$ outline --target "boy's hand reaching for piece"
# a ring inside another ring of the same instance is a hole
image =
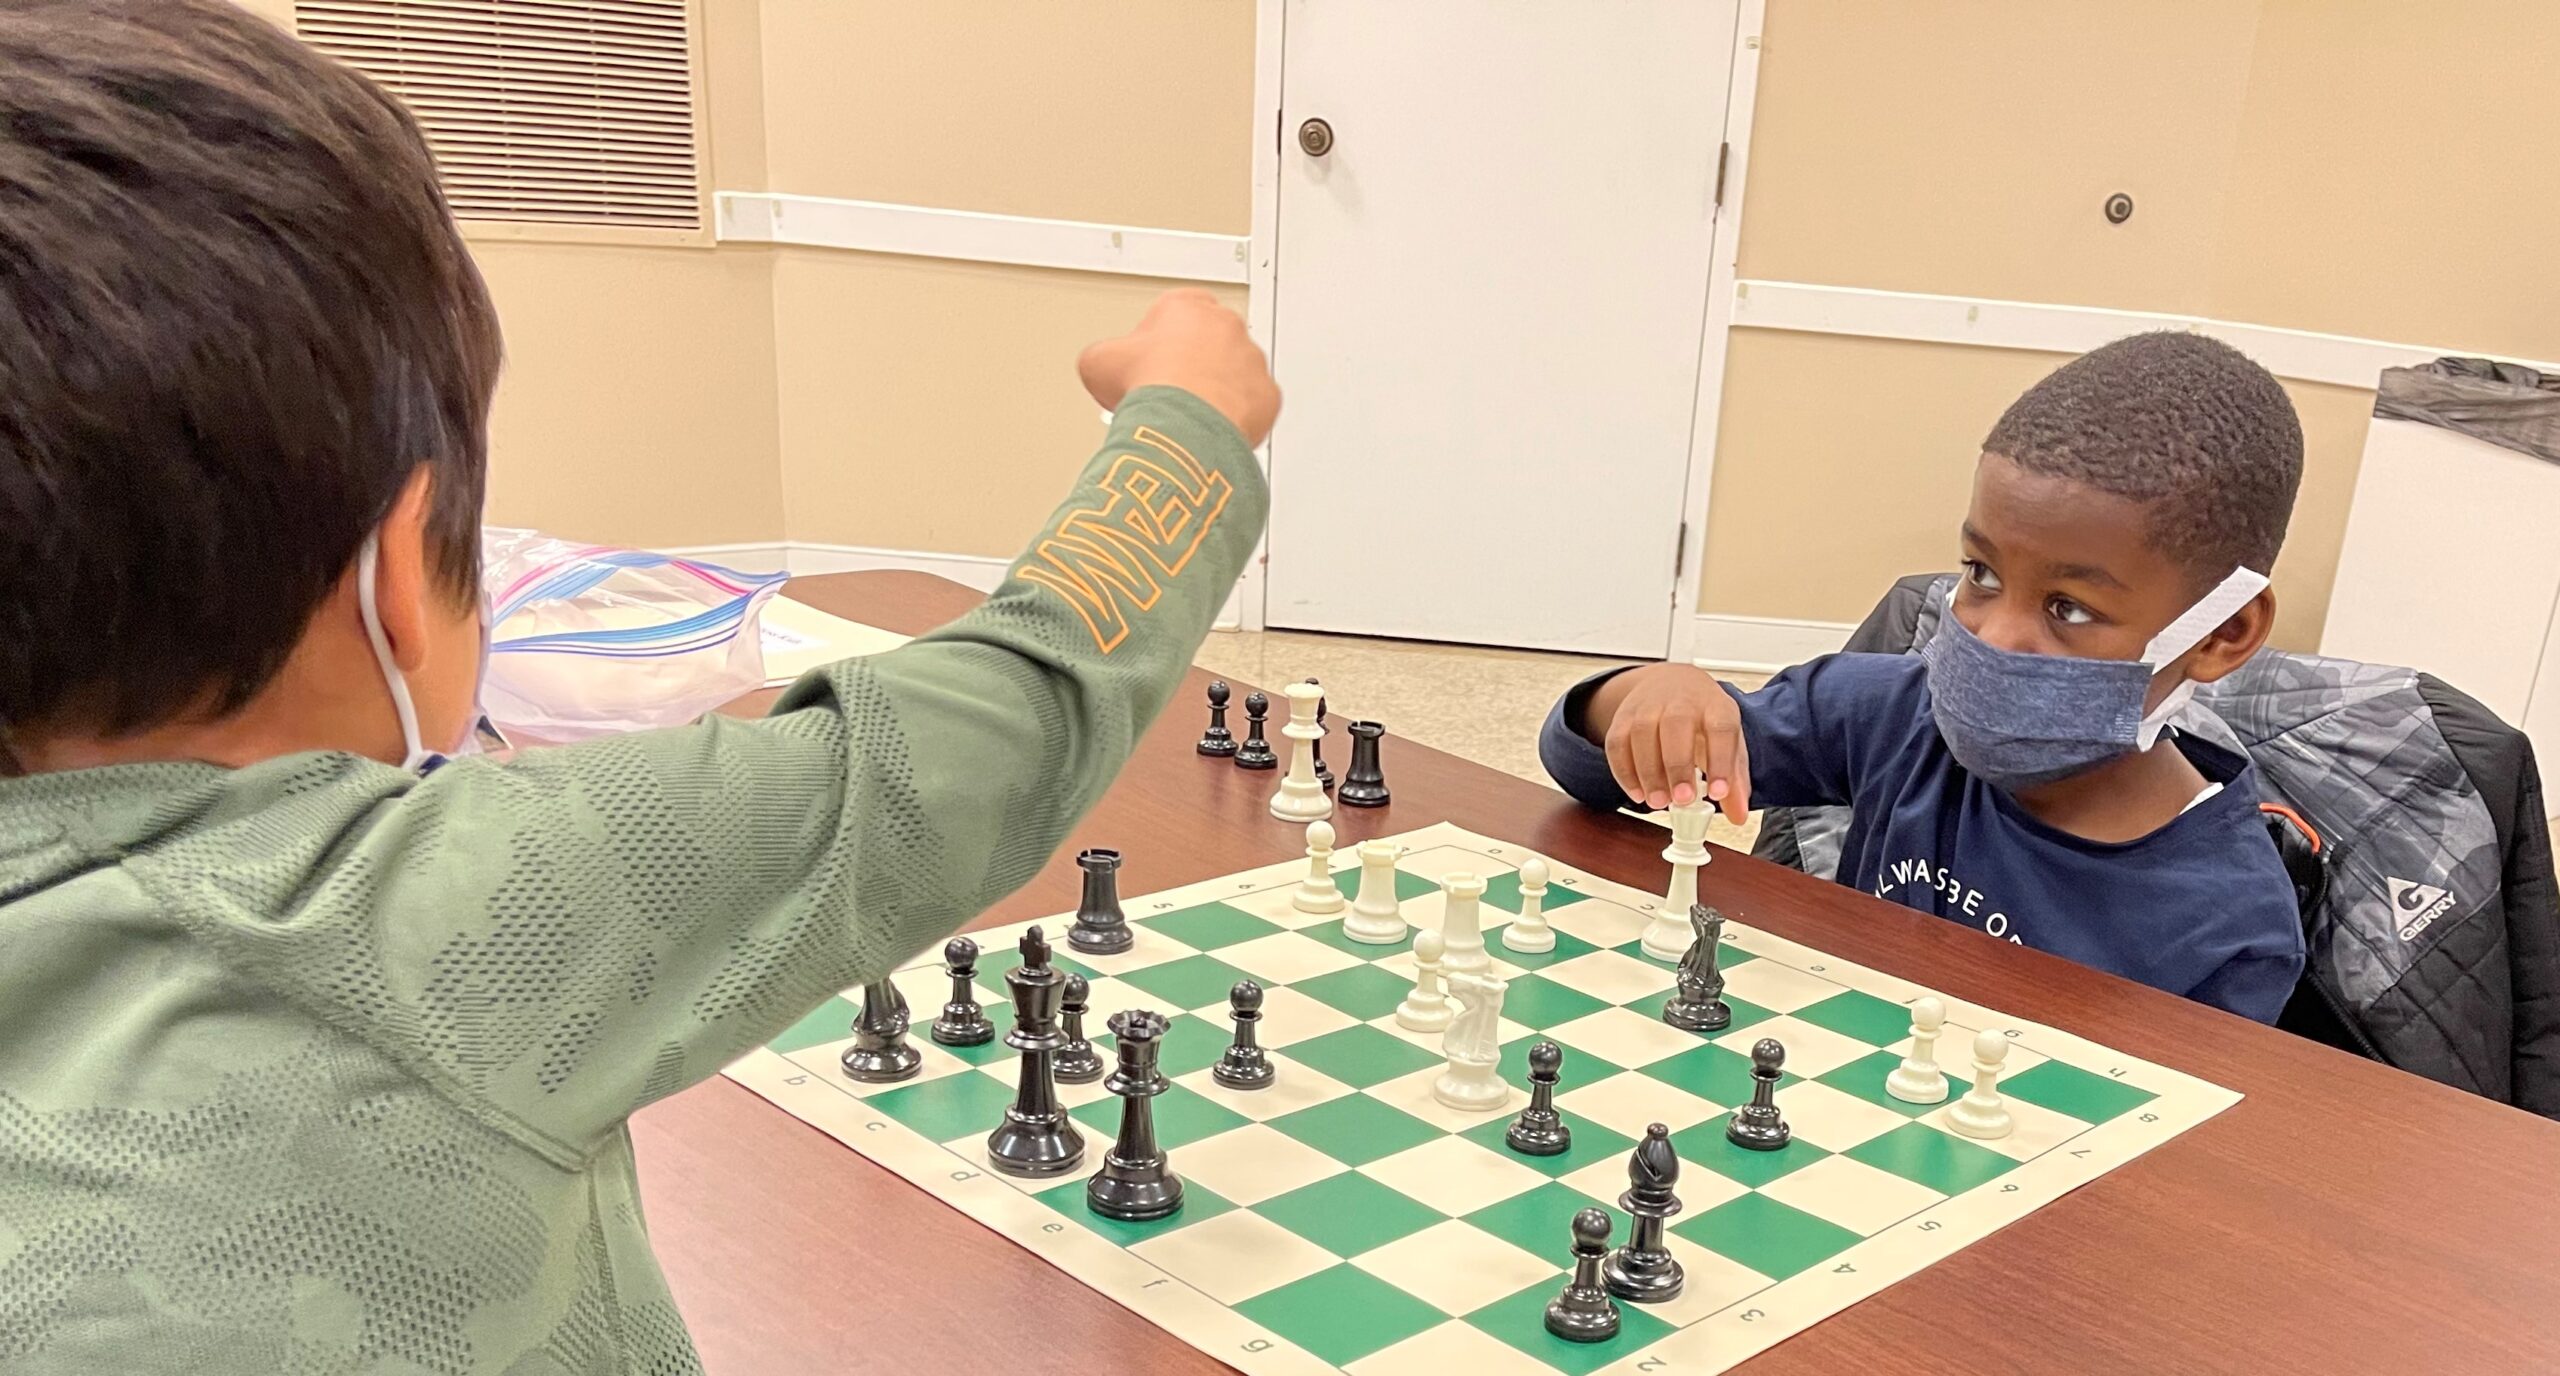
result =
[[[1698,774],[1704,773],[1706,797],[1737,825],[1745,822],[1749,809],[1750,782],[1748,753],[1737,702],[1710,674],[1688,665],[1667,663],[1639,667],[1614,676],[1595,692],[1587,708],[1583,732],[1604,747],[1613,776],[1636,805],[1656,810],[1696,800]]]
[[[1164,292],[1132,333],[1090,345],[1077,360],[1080,377],[1091,396],[1106,410],[1116,410],[1126,394],[1150,385],[1167,385],[1187,391],[1223,414],[1251,445],[1259,445],[1271,431],[1280,407],[1280,393],[1263,352],[1250,338],[1243,320],[1202,289],[1188,288]]]

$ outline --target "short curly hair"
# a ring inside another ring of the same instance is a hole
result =
[[[2089,352],[2045,377],[2006,409],[1982,446],[2029,471],[2074,480],[2150,507],[2148,538],[2153,547],[2209,584],[2239,565],[2267,573],[2283,543],[2302,474],[2304,445],[2299,420],[2286,392],[2267,370],[2223,342],[2190,332],[2162,331],[2128,336]]]
[[[489,409],[503,350],[493,305],[440,192],[430,151],[410,114],[374,83],[227,0],[0,0],[0,747],[16,732],[129,732],[194,713],[228,714],[271,683],[418,469],[434,471],[426,544],[448,601],[476,602]]]

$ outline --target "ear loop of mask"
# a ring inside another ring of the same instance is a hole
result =
[[[359,550],[358,587],[360,614],[372,649],[390,692],[406,752],[401,767],[412,772],[439,758],[424,749],[413,700],[404,677],[397,666],[379,616],[376,587],[379,557],[378,534],[368,534]]]
[[[2270,585],[2267,576],[2241,565],[2151,640],[2139,661],[2156,672],[2193,648]],[[2192,700],[2198,687],[2192,680],[2182,680],[2139,724],[2135,748],[2146,751],[2154,745],[2172,718]]]

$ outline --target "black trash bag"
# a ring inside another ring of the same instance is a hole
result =
[[[2422,366],[2385,369],[2380,376],[2374,412],[2377,417],[2427,423],[2560,465],[2560,379],[2521,365],[2474,358],[2447,357]]]

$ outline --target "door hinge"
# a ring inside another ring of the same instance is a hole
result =
[[[1674,604],[1678,603],[1681,578],[1685,571],[1687,521],[1680,524],[1676,538],[1672,596]]]
[[[1731,146],[1729,141],[1720,145],[1714,188],[1714,208],[1721,209],[1724,198],[1727,171],[1730,158]]]

